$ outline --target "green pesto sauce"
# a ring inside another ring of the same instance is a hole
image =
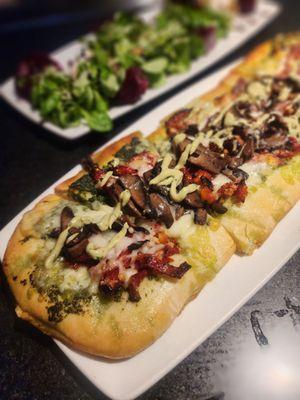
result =
[[[108,319],[108,322],[112,330],[113,335],[117,338],[120,339],[123,335],[124,334],[122,328],[121,328],[119,323],[116,318],[113,314],[111,314]]]

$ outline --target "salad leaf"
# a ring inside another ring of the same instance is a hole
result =
[[[84,40],[81,57],[73,62],[71,71],[63,72],[56,62],[46,55],[21,63],[16,81],[16,88],[22,96],[29,96],[34,108],[38,109],[42,118],[64,128],[76,126],[84,122],[93,130],[100,132],[112,130],[112,122],[107,111],[113,104],[131,104],[136,102],[149,87],[157,87],[164,84],[169,75],[183,72],[189,69],[192,61],[210,49],[215,43],[218,37],[224,36],[229,28],[230,20],[227,15],[204,7],[197,7],[186,4],[169,3],[150,25],[137,16],[126,13],[116,13],[113,18],[102,25],[92,39]]]
[[[91,129],[97,131],[101,132],[105,132],[111,130],[112,128],[112,121],[108,114],[106,112],[92,111],[89,112],[85,110],[82,110],[82,114],[86,122]]]

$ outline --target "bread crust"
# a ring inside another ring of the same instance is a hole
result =
[[[198,269],[203,270],[203,264],[194,267],[179,280],[167,279],[150,280],[145,278],[140,287],[141,300],[137,303],[129,302],[125,296],[118,302],[112,301],[102,304],[97,296],[90,302],[84,306],[84,311],[78,314],[68,314],[60,323],[49,322],[48,307],[54,304],[45,293],[41,293],[30,283],[30,275],[34,269],[41,250],[45,245],[45,240],[38,236],[35,231],[34,226],[43,215],[50,211],[62,200],[57,195],[50,195],[40,201],[33,210],[27,213],[17,227],[9,242],[4,258],[3,266],[6,277],[17,302],[16,314],[21,318],[26,320],[47,334],[56,338],[76,349],[92,354],[114,359],[130,357],[148,346],[166,330],[185,305],[189,301],[198,293],[208,280],[205,274],[200,274]],[[225,264],[235,251],[234,243],[224,229],[220,229],[210,232],[212,246],[217,249],[217,257],[214,267],[217,271]],[[31,239],[26,240],[29,234]]]

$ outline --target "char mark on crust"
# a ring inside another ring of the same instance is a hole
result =
[[[187,123],[186,119],[189,115],[191,111],[190,109],[183,109],[174,113],[165,123],[166,128],[168,136],[174,136],[180,132],[184,132],[187,127]]]

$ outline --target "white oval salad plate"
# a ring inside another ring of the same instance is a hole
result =
[[[276,3],[268,0],[259,0],[255,11],[249,14],[241,15],[237,15],[233,18],[232,25],[226,37],[217,41],[217,43],[213,49],[193,62],[190,69],[184,73],[173,75],[160,87],[148,90],[139,101],[134,104],[122,106],[117,106],[110,109],[109,114],[113,120],[160,96],[205,70],[243,44],[261,30],[277,16],[280,10],[280,6]],[[30,102],[19,97],[15,90],[15,80],[12,76],[2,84],[0,88],[0,93],[5,100],[15,109],[33,122],[42,126],[54,134],[69,140],[77,139],[91,132],[87,125],[81,125],[76,127],[63,129],[49,122],[43,122],[38,112],[33,109]],[[68,44],[49,55],[54,59],[67,70],[69,61],[75,59],[79,56],[83,46],[79,40]]]

